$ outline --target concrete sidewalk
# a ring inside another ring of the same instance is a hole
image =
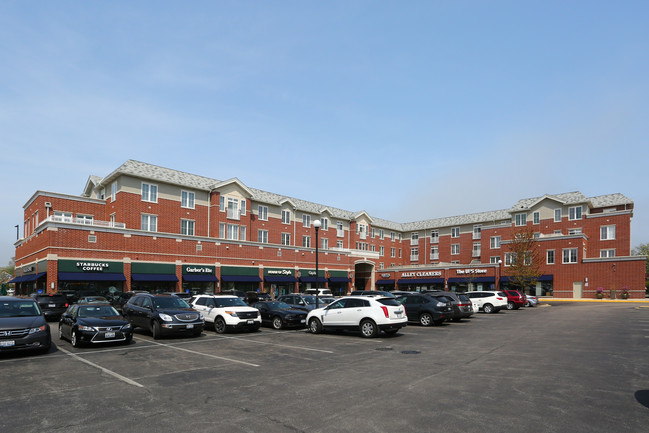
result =
[[[584,302],[607,303],[640,303],[649,304],[649,298],[641,299],[633,298],[635,299],[605,299],[607,298],[600,299],[578,298],[565,298],[543,297],[539,297],[539,302]]]

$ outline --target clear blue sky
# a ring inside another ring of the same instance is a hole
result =
[[[631,246],[649,242],[649,144],[649,1],[173,1],[2,1],[0,5],[0,142],[3,152],[0,227],[0,266],[14,256],[15,226],[24,224],[22,207],[36,189],[80,195],[89,175],[107,175],[129,158],[223,180],[236,177],[252,187],[350,210],[366,210],[371,216],[402,222],[508,208],[519,199],[578,190],[589,196],[621,192],[636,202]]]

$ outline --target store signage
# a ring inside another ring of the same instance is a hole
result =
[[[391,274],[387,273],[383,273],[382,275],[381,273],[381,277],[386,279],[391,277]]]
[[[213,273],[212,268],[208,267],[192,266],[187,266],[185,269],[186,273],[191,274],[209,274]]]
[[[76,267],[84,272],[103,272],[104,270],[109,268],[109,264],[104,262],[77,262]]]
[[[457,275],[477,274],[486,274],[488,270],[484,269],[457,269],[456,271]]]
[[[267,271],[267,275],[275,275],[288,276],[292,276],[292,272],[293,271],[284,269],[285,270],[269,270]]]
[[[23,268],[23,273],[34,272],[35,270],[34,264]]]
[[[418,272],[406,272],[402,273],[402,278],[431,277],[441,277],[443,272],[439,271],[420,271]]]

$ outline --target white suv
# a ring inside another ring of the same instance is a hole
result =
[[[224,333],[229,329],[244,329],[252,331],[258,330],[261,325],[261,316],[259,310],[249,306],[237,296],[221,295],[196,295],[191,298],[190,305],[197,311],[203,314],[206,322],[213,324],[214,330],[218,333]]]
[[[486,313],[497,313],[502,309],[507,307],[508,299],[505,293],[497,291],[474,291],[470,292],[466,292],[466,294],[470,299],[473,305],[474,311],[483,311]]]
[[[358,296],[349,296],[337,300],[326,307],[313,310],[308,313],[307,318],[308,329],[316,335],[324,330],[335,329],[359,330],[364,338],[375,337],[381,331],[391,334],[395,333],[401,328],[407,326],[407,317],[403,306],[393,298]]]

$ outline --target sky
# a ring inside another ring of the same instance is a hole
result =
[[[23,205],[38,190],[81,195],[89,175],[105,176],[130,159],[222,180],[238,177],[246,186],[398,222],[407,222],[509,208],[520,199],[579,190],[589,197],[620,192],[634,201],[631,247],[649,242],[649,145],[649,1],[435,1],[289,1],[4,1],[0,2],[0,130],[1,162],[0,267],[15,255],[16,228],[23,234]]]

